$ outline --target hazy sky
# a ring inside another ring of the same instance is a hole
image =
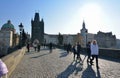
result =
[[[112,31],[116,36],[116,37],[120,39],[120,33],[119,29],[120,23],[120,0],[0,0],[0,27],[10,19],[12,23],[15,27],[17,32],[19,32],[18,27],[18,25],[22,22],[24,26],[26,32],[32,33],[31,32],[31,19],[35,17],[34,16],[35,12],[39,12],[40,16],[40,19],[43,18],[45,23],[45,33],[54,34],[58,34],[58,32],[61,32],[63,34],[75,34],[79,32],[82,27],[83,20],[84,20],[86,24],[86,28],[87,28],[89,33],[96,33],[99,31],[107,32],[111,32]]]

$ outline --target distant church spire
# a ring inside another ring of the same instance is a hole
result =
[[[84,29],[85,27],[85,23],[83,19],[83,24],[82,25]]]
[[[35,13],[34,21],[40,21],[39,14],[40,13]]]

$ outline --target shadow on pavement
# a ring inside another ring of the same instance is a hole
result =
[[[30,57],[32,58],[36,58],[44,56],[49,54],[51,53],[47,53],[45,54],[44,54],[36,56]]]
[[[78,66],[78,67],[76,66],[80,63],[76,62],[72,62],[66,69],[66,70],[62,72],[58,75],[57,76],[56,78],[68,78],[75,70],[75,74],[76,74],[83,69]]]
[[[92,65],[88,65],[86,69],[82,72],[82,74],[81,78],[101,78],[100,73],[100,72],[97,68],[97,73],[95,72],[91,66]]]
[[[60,53],[60,58],[65,57],[69,54],[68,53],[64,51],[65,52]]]

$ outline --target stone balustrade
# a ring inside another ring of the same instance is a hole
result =
[[[120,59],[120,49],[116,49],[108,48],[99,48],[99,56],[106,57],[115,58],[116,59]],[[82,48],[82,54],[86,54],[87,52],[86,53],[86,48]]]
[[[16,67],[19,63],[24,55],[26,51],[26,47],[22,47],[24,48],[19,49],[14,52],[10,54],[5,56],[5,57],[2,58],[3,62],[6,64],[9,71],[7,75],[8,75],[8,78],[9,78],[9,77],[13,71],[14,71]],[[4,77],[3,76],[3,78],[4,78]]]

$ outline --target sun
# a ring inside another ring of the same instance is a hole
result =
[[[93,3],[91,3],[83,5],[80,12],[81,12],[81,16],[88,24],[89,25],[93,26],[96,25],[100,24],[101,23],[102,11],[101,7],[97,4]]]

